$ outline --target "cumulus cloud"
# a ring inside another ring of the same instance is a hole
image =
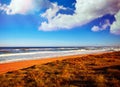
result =
[[[42,22],[39,28],[39,30],[49,31],[53,30],[64,29],[70,29],[77,26],[80,26],[89,22],[99,17],[101,17],[105,15],[106,14],[116,14],[120,8],[120,1],[118,0],[97,0],[99,1],[91,0],[76,0],[75,9],[76,7],[75,13],[73,15],[63,14],[60,13],[56,15],[52,18],[49,18],[48,15],[47,15],[43,17],[47,18],[48,21],[46,21]],[[60,10],[58,9],[59,10],[49,8],[44,14],[50,14],[50,11],[48,10],[52,10],[53,12],[57,12],[53,14],[55,14]]]
[[[110,24],[111,25],[109,20],[107,19],[105,20],[104,20],[103,24],[101,21],[100,24],[97,26],[93,26],[91,30],[95,32],[106,30],[109,26],[110,28]]]
[[[40,9],[47,8],[50,4],[48,3],[51,3],[47,0],[23,0],[25,1],[21,0],[11,0],[10,4],[9,5],[5,5],[5,4],[0,6],[0,10],[2,10],[6,12],[6,14],[10,15],[17,14],[32,14],[37,11],[42,10]]]
[[[36,12],[38,12],[42,10],[43,9],[45,9],[45,12],[43,14],[39,13],[40,16],[46,19],[45,21],[41,22],[40,27],[39,25],[39,30],[48,31],[63,29],[72,29],[74,27],[81,26],[90,22],[95,19],[103,16],[107,14],[110,14],[115,15],[116,21],[111,25],[109,21],[110,20],[104,20],[106,21],[102,24],[97,25],[92,27],[92,31],[94,31],[94,32],[106,30],[107,27],[111,27],[110,31],[114,34],[120,34],[120,0],[96,0],[98,1],[92,0],[76,0],[76,3],[73,3],[73,4],[75,7],[74,13],[72,14],[64,14],[60,13],[60,10],[64,10],[66,11],[70,8],[66,8],[62,6],[60,6],[56,3],[53,3],[48,0],[15,0],[11,0],[10,4],[8,5],[4,4],[0,4],[0,11],[2,11],[6,13],[7,15],[22,14],[20,15],[32,14]]]
[[[48,22],[52,22],[52,20],[55,16],[56,17],[58,11],[62,9],[65,10],[67,9],[62,6],[58,6],[57,3],[52,3],[52,5],[46,12],[41,15],[43,17],[47,18]],[[46,31],[45,29],[47,29],[51,30],[52,29],[54,25],[50,24],[51,25],[47,26],[47,22],[43,22],[42,25],[45,25],[38,28],[41,29],[42,29]]]
[[[98,26],[93,26],[91,30],[95,32],[96,32],[100,31],[100,27]]]
[[[120,34],[120,11],[115,15],[116,20],[111,26],[111,30],[110,28],[111,32],[111,33],[116,34]]]
[[[40,16],[45,17],[49,20],[50,20],[54,17],[55,17],[57,12],[61,9],[65,10],[67,9],[62,6],[58,6],[57,3],[52,3],[50,8],[44,13]]]
[[[120,10],[115,16],[116,21],[113,22],[113,24],[109,22],[111,21],[107,19],[102,23],[100,22],[101,23],[97,26],[93,26],[91,30],[95,32],[106,30],[109,26],[110,28],[110,32],[113,34],[120,35]]]
[[[4,4],[3,6],[0,2],[0,11],[5,11],[6,12],[8,8],[6,7],[8,6]]]

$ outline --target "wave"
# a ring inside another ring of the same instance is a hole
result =
[[[120,48],[116,48],[110,47],[112,48],[105,47],[107,48],[103,47],[100,48],[96,47],[88,47],[84,48],[86,47],[76,48],[78,47],[72,48],[65,48],[63,47],[59,48],[24,48],[24,51],[23,48],[19,48],[18,50],[18,48],[14,49],[0,49],[1,51],[5,50],[3,51],[13,51],[9,53],[6,53],[0,54],[0,63],[3,63],[16,61],[29,60],[40,59],[45,58],[49,58],[63,56],[74,55],[83,54],[87,54],[99,52],[112,51],[120,51]]]
[[[89,50],[85,51],[84,49],[84,51],[78,50],[72,50],[70,51],[49,51],[39,52],[35,52],[21,53],[6,54],[1,54],[0,57],[0,63],[10,62],[24,60],[32,60],[37,59],[48,58],[57,57],[71,55],[86,54],[92,53],[106,51],[104,50]]]

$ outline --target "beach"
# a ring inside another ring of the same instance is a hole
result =
[[[111,48],[105,47],[98,47],[100,48],[96,47],[48,47],[50,48],[46,47],[42,48],[41,47],[39,48],[35,47],[37,48],[28,48],[30,47],[26,48],[21,47],[19,48],[0,48],[1,52],[5,52],[5,53],[0,54],[0,74],[5,73],[7,72],[16,70],[29,67],[30,66],[40,64],[44,64],[48,62],[52,62],[53,61],[66,59],[71,58],[75,58],[91,54],[93,55],[98,54],[109,52],[111,51],[106,51],[112,49],[112,46]],[[7,50],[7,54],[6,52]],[[115,48],[114,49],[115,51]]]
[[[0,64],[0,81],[1,87],[44,87],[64,87],[62,86],[69,87],[90,87],[88,86],[95,87],[119,87],[120,85],[120,74],[119,76],[120,71],[119,66],[120,68],[120,51],[115,51],[113,52],[101,52],[89,54],[75,55],[66,56],[51,58],[43,59],[31,60],[19,61],[7,63],[4,63]]]
[[[0,0],[0,87],[120,87],[120,0],[99,0],[97,1],[93,0]]]
[[[7,72],[16,70],[29,67],[33,65],[46,64],[44,63],[52,62],[57,60],[61,60],[65,59],[74,58],[85,56],[92,54],[92,55],[96,55],[106,53],[108,52],[97,52],[95,53],[84,54],[74,55],[63,56],[57,57],[47,58],[43,58],[31,60],[15,61],[15,62],[1,63],[0,66],[0,74],[5,73]]]
[[[44,59],[30,60],[18,61],[14,62],[4,63],[0,64],[0,74],[6,73],[7,72],[16,70],[29,67],[33,65],[46,64],[44,63],[52,62],[57,60],[61,60],[70,58],[74,58],[84,56],[89,54],[81,54],[79,55],[65,56],[50,58],[44,58],[46,59],[42,58]],[[98,54],[98,53],[97,52],[97,54]]]

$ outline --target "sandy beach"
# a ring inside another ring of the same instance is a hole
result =
[[[120,70],[119,71],[120,63],[120,51],[112,52],[96,53],[80,55],[67,56],[59,57],[44,59],[34,60],[30,60],[14,62],[0,64],[0,81],[1,87],[44,87],[64,87],[62,86],[71,87],[73,86],[78,87],[90,87],[88,86],[95,87],[120,87],[120,74],[119,76]]]
[[[44,59],[30,60],[19,61],[15,62],[5,63],[0,64],[0,74],[5,73],[7,72],[16,70],[29,67],[33,65],[43,64],[46,63],[58,60],[61,60],[69,58],[74,58],[84,56],[89,54],[80,54],[80,55],[66,56],[51,58]],[[97,52],[97,54],[98,54],[98,53]]]
[[[54,61],[59,60],[61,60],[71,58],[75,58],[89,55],[91,54],[78,54],[80,55],[75,55],[65,56],[50,58],[44,58],[46,59],[42,58],[43,59],[30,60],[18,61],[14,62],[4,63],[0,64],[0,74],[1,74],[12,71],[20,69],[29,67],[33,65],[38,65],[43,64]],[[92,55],[96,55],[106,53],[108,52],[98,52],[96,53],[91,53]]]

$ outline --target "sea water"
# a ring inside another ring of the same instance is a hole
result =
[[[120,50],[120,47],[95,47],[91,46],[89,47],[0,47],[0,63],[12,62],[15,61],[30,60],[41,59],[46,58],[50,58],[63,56],[74,55],[83,54],[87,54],[99,52],[115,51],[116,51]]]

